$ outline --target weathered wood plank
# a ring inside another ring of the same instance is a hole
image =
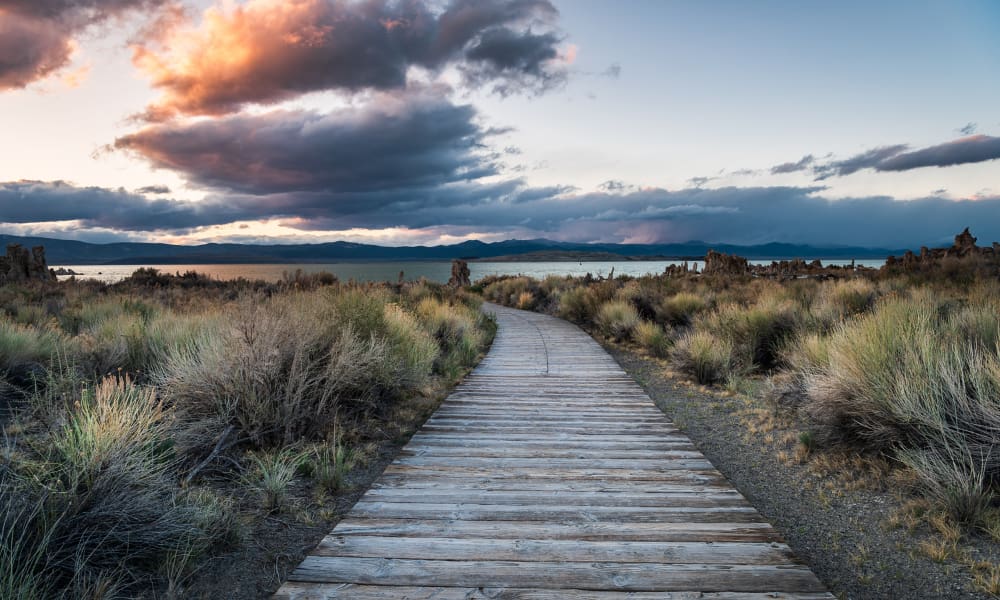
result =
[[[672,522],[586,522],[558,523],[554,522],[464,521],[400,519],[361,519],[350,515],[333,530],[335,534],[354,534],[405,537],[429,537],[515,539],[558,539],[588,541],[637,541],[782,542],[782,538],[769,524],[760,522],[696,522],[692,521]]]
[[[476,538],[455,539],[451,538],[401,538],[331,534],[324,539],[312,554],[319,556],[332,556],[370,558],[391,557],[409,559],[487,561],[576,562],[603,562],[750,565],[760,564],[767,565],[795,563],[794,557],[787,545],[776,543],[634,542],[617,541],[582,542],[578,540],[503,540]]]
[[[288,582],[275,597],[275,600],[338,600],[342,599],[365,600],[598,600],[832,600],[834,596],[824,593],[785,593],[777,592],[755,593],[733,592],[609,592],[566,588],[558,590],[515,588],[465,588],[455,587],[373,586],[339,583],[327,584]]]
[[[761,519],[754,508],[747,506],[673,506],[663,507],[578,506],[471,504],[402,503],[381,501],[371,502],[362,499],[352,509],[351,514],[359,518],[393,518],[397,519],[515,521],[552,521],[617,522],[621,521],[642,522],[682,522],[687,521],[710,522],[751,522]]]
[[[586,506],[651,507],[686,506],[690,507],[749,506],[743,496],[734,490],[719,491],[715,490],[655,493],[591,492],[570,492],[555,490],[544,494],[528,491],[500,491],[496,490],[480,491],[449,486],[441,486],[433,488],[418,489],[410,488],[374,488],[365,493],[363,500],[370,502],[406,502],[432,504],[484,504],[525,505]]]
[[[289,580],[389,585],[422,585],[507,587],[520,586],[558,589],[570,586],[593,590],[668,591],[820,592],[825,590],[809,569],[798,565],[710,565],[597,562],[586,563],[562,562],[423,560],[316,556],[311,554],[290,576]]]

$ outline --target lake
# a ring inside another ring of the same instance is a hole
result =
[[[240,278],[279,281],[285,272],[293,272],[299,269],[307,273],[326,271],[335,274],[341,281],[397,281],[401,270],[406,280],[416,280],[423,277],[431,281],[446,282],[450,275],[450,262],[380,262],[362,263],[345,262],[325,264],[209,264],[167,265],[146,264],[140,265],[50,265],[54,268],[64,267],[80,274],[77,278],[90,278],[111,283],[124,279],[140,267],[150,267],[166,273],[196,271],[221,280]],[[475,281],[489,275],[523,275],[540,278],[550,275],[563,275],[582,276],[588,273],[598,276],[607,276],[613,268],[616,275],[625,274],[635,276],[662,273],[667,266],[681,264],[682,261],[588,261],[584,262],[469,262],[471,279]],[[881,267],[885,260],[856,260],[858,266]],[[824,261],[824,264],[850,264],[850,260]],[[770,264],[770,260],[750,261],[755,264]],[[693,262],[701,269],[704,262]]]

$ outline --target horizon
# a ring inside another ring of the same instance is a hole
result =
[[[116,3],[0,0],[0,105],[0,229],[1,234],[91,242],[287,245],[342,242],[394,247],[542,239],[571,243],[763,245],[773,243],[826,247],[909,248],[946,246],[967,225],[982,240],[1000,240],[1000,114],[995,106],[1000,84],[992,75],[1000,64],[1000,5],[984,0],[920,5],[897,0],[874,6],[858,1],[808,7],[792,2],[637,2],[627,5],[595,0],[410,0],[244,0],[124,0]]]

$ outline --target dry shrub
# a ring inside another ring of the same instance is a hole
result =
[[[0,566],[0,597],[31,598],[29,584],[41,596],[89,597],[98,587],[115,588],[153,574],[164,559],[181,550],[198,552],[213,544],[213,533],[199,527],[199,506],[176,498],[173,478],[176,462],[170,442],[174,425],[151,389],[137,386],[126,378],[106,378],[67,409],[64,426],[49,433],[46,441],[36,440],[45,451],[34,460],[25,459],[0,466]]]
[[[417,305],[416,312],[425,329],[436,341],[441,351],[435,365],[435,372],[451,377],[457,376],[461,370],[474,364],[481,350],[485,347],[486,335],[482,322],[485,316],[463,304],[452,305],[428,298],[423,300]]]
[[[562,318],[579,323],[591,323],[597,311],[597,306],[594,302],[593,296],[588,292],[588,288],[584,286],[576,286],[564,290],[558,295],[557,308],[557,314]]]
[[[924,482],[923,492],[943,504],[958,520],[967,521],[976,519],[990,495],[989,486],[1000,478],[1000,457],[995,450],[1000,441],[1000,359],[997,355],[997,314],[988,308],[973,306],[952,314],[929,294],[920,291],[909,298],[894,297],[883,300],[874,311],[842,325],[829,337],[829,363],[806,375],[809,402],[806,409],[827,443],[841,443],[894,455],[916,470]]]
[[[604,303],[598,311],[595,321],[597,326],[604,335],[617,341],[625,341],[631,339],[633,331],[640,322],[639,314],[631,303],[623,300],[617,300]]]
[[[681,337],[676,343],[671,354],[672,363],[679,371],[688,375],[701,384],[707,385],[723,381],[736,372],[736,367],[733,363],[733,348],[730,341],[725,338],[718,338],[709,332],[696,330]]]
[[[54,355],[62,349],[65,342],[64,337],[56,330],[16,324],[9,319],[0,317],[0,375],[7,374],[19,379],[44,367]]]
[[[654,356],[659,357],[666,357],[669,353],[672,344],[672,340],[668,332],[662,327],[654,322],[646,321],[641,321],[635,328],[633,336],[636,342]]]
[[[777,302],[764,300],[750,307],[729,304],[721,306],[713,312],[703,316],[695,325],[696,329],[704,329],[712,333],[716,338],[727,340],[734,353],[730,362],[744,370],[768,371],[782,365],[782,353],[787,342],[795,336],[802,321],[800,308],[790,301]]]
[[[688,292],[681,292],[666,299],[661,303],[657,312],[657,317],[660,321],[677,327],[690,325],[695,316],[706,309],[708,305],[707,301],[701,296]]]
[[[878,296],[875,284],[867,279],[855,278],[826,283],[821,288],[818,300],[813,311],[816,317],[823,326],[829,327],[850,317],[868,311],[874,304]]]

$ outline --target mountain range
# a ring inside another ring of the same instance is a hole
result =
[[[126,242],[101,244],[49,238],[0,235],[0,247],[13,243],[29,247],[41,245],[45,247],[48,263],[58,265],[123,264],[315,263],[381,261],[443,261],[458,258],[469,260],[503,257],[507,261],[525,255],[524,260],[571,260],[597,254],[636,259],[701,259],[709,249],[754,259],[883,259],[889,255],[901,255],[906,249],[847,247],[825,247],[779,243],[745,246],[691,241],[683,243],[653,244],[577,243],[539,239],[492,242],[468,241],[452,245],[424,246],[380,246],[340,241],[315,244],[224,244],[180,245]]]

